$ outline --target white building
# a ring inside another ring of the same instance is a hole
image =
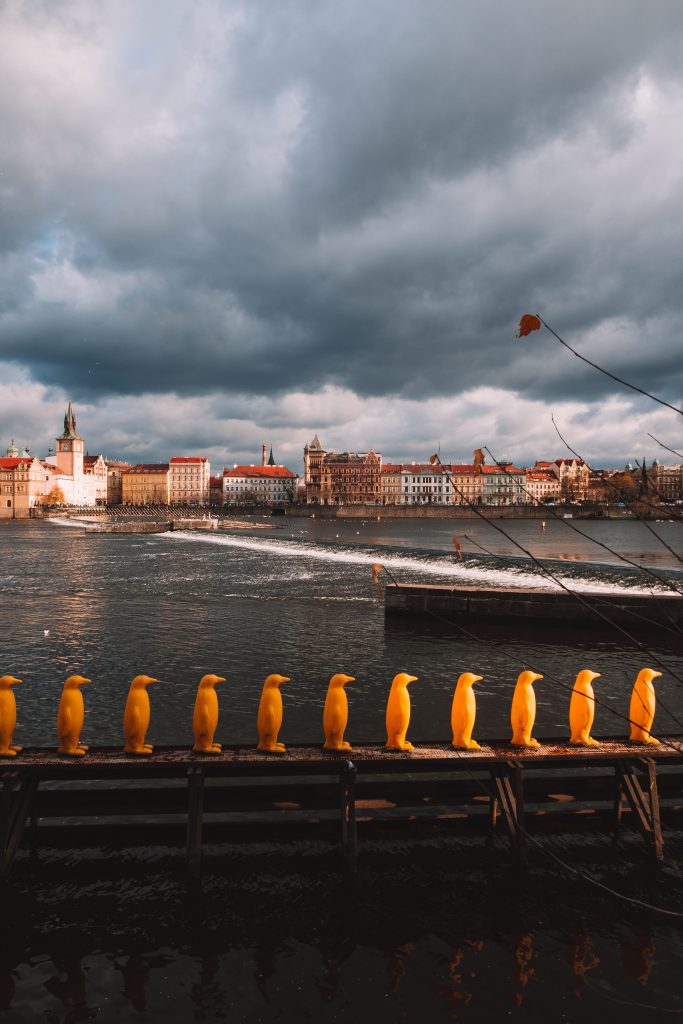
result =
[[[295,500],[297,488],[297,476],[287,468],[279,465],[243,466],[235,465],[232,470],[224,469],[223,478],[223,504],[279,504],[290,503]]]
[[[382,466],[381,477],[381,499],[383,504],[411,505],[430,504],[446,505],[452,504],[454,492],[451,481],[451,467],[447,465],[433,465],[429,463],[393,464],[387,463]]]

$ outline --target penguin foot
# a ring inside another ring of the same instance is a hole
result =
[[[540,747],[540,742],[533,738],[529,738],[529,741],[521,740],[512,740],[511,745],[516,747],[531,748],[536,748]]]
[[[481,749],[479,744],[473,740],[469,740],[465,745],[466,749],[475,750]]]
[[[67,750],[61,749],[57,752],[66,756],[76,757],[80,757],[84,756],[85,752],[82,747],[77,747]]]
[[[127,745],[124,748],[124,753],[142,756],[147,756],[151,754],[152,750],[146,745],[138,747],[134,747]]]
[[[353,750],[353,749],[350,743],[346,741],[344,741],[341,746],[341,749],[346,750]]]
[[[142,752],[151,754],[153,751],[153,745],[149,744],[143,744],[142,751]]]
[[[87,752],[89,750],[89,746],[78,743],[78,748],[82,750],[83,752]]]
[[[0,757],[16,757],[17,751],[13,747],[8,747],[4,749],[0,749]]]
[[[282,743],[276,743],[275,745],[275,749],[279,752],[285,752],[286,748],[284,744]]]
[[[579,745],[587,747],[591,746],[598,746],[599,742],[593,738],[589,736],[589,737],[570,740],[570,745]]]
[[[213,743],[211,746],[211,752],[214,753],[218,753],[222,752],[222,746],[221,744]]]
[[[20,752],[23,750],[23,746],[14,744],[10,744],[9,747],[16,752]]]
[[[413,745],[408,741],[404,741],[404,744],[392,744],[388,743],[385,745],[385,749],[393,750],[410,751],[414,749]]]

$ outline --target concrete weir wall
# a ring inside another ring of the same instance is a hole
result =
[[[582,594],[583,602],[564,592],[495,588],[477,589],[436,585],[388,584],[385,589],[385,614],[432,614],[448,619],[463,618],[477,624],[483,621],[535,622],[542,620],[563,625],[607,626],[599,611],[612,623],[634,630],[650,626],[655,629],[662,623],[677,627],[683,626],[683,598],[672,595],[590,594]],[[594,609],[597,597],[599,602]]]

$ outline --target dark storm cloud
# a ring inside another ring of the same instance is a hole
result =
[[[677,59],[683,43],[683,12],[678,1],[607,0],[561,7],[541,2],[323,2],[223,3],[159,2],[86,4],[59,2],[4,5],[0,85],[0,354],[48,386],[60,385],[81,401],[143,394],[277,396],[334,387],[362,396],[456,396],[485,384],[546,401],[603,399],[619,389],[572,358],[547,334],[514,341],[519,314],[537,309],[570,341],[604,365],[677,402],[683,393],[679,214],[682,198],[674,143],[683,107],[683,84]]]

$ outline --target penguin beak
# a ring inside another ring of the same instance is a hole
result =
[[[472,678],[472,682],[474,683],[482,680],[484,677],[477,675],[473,675]]]
[[[532,678],[532,682],[534,682],[537,680],[542,679],[544,678],[542,674],[532,673],[531,674]]]
[[[343,684],[345,685],[351,682],[355,682],[356,677],[344,676],[343,677]]]
[[[417,681],[418,677],[408,676],[407,677],[407,683],[410,683],[414,681]]]
[[[652,671],[651,674],[652,679],[654,679],[662,676],[662,673],[657,671]]]

